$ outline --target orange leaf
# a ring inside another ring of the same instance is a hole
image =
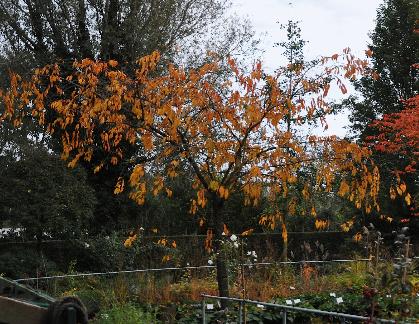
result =
[[[108,65],[112,67],[116,67],[118,64],[118,62],[114,60],[109,60],[108,63]]]
[[[254,229],[248,229],[241,233],[241,236],[249,236],[253,233]]]

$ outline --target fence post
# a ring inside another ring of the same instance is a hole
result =
[[[76,316],[76,309],[72,307],[69,307],[67,310],[67,324],[76,324],[77,321]]]
[[[282,324],[286,324],[287,322],[287,313],[286,309],[283,309],[282,314]]]
[[[202,317],[202,324],[206,324],[206,310],[205,312],[206,306],[205,298],[204,296],[201,303]]]
[[[239,324],[242,324],[243,322],[243,302],[240,302],[239,305]]]

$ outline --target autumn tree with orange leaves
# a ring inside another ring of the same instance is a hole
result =
[[[369,150],[335,137],[300,136],[290,125],[300,129],[306,124],[326,115],[330,108],[325,100],[331,85],[336,84],[342,91],[346,91],[343,80],[365,72],[367,63],[354,58],[347,49],[343,54],[324,58],[321,66],[323,72],[315,79],[305,76],[301,65],[290,66],[298,77],[294,78],[295,86],[304,90],[301,95],[291,99],[289,91],[283,89],[280,81],[282,70],[270,75],[263,71],[260,63],[256,63],[249,74],[240,71],[233,59],[229,59],[232,78],[219,81],[218,65],[215,61],[195,70],[188,70],[171,64],[164,75],[153,73],[159,61],[159,52],[140,58],[134,78],[119,70],[117,61],[102,62],[85,59],[74,63],[72,72],[63,78],[58,64],[37,69],[29,81],[12,74],[10,88],[0,93],[2,108],[1,120],[9,119],[18,127],[25,116],[31,115],[51,133],[61,133],[62,158],[69,160],[69,166],[73,167],[80,161],[91,161],[97,147],[101,147],[109,154],[93,167],[98,173],[103,167],[120,163],[124,156],[120,146],[122,140],[142,145],[143,151],[130,160],[129,173],[120,175],[115,187],[115,194],[128,190],[131,198],[139,204],[144,204],[148,191],[156,195],[173,195],[168,180],[178,176],[180,164],[187,164],[194,172],[193,188],[197,196],[191,201],[190,213],[194,214],[200,208],[208,207],[211,212],[199,221],[208,227],[208,241],[217,254],[217,278],[220,296],[229,296],[226,259],[220,248],[226,226],[223,213],[225,203],[233,192],[243,192],[245,205],[257,204],[263,196],[273,201],[279,196],[286,197],[299,172],[315,165],[317,174],[313,182],[305,184],[303,195],[309,201],[314,191],[331,191],[333,184],[339,181],[339,194],[368,212],[379,208],[376,199],[379,186],[379,174],[369,158]],[[267,225],[281,227],[284,241],[287,241],[287,228],[280,212],[266,218]],[[56,118],[47,122],[45,116],[52,111]],[[54,100],[47,100],[53,94]]]
[[[403,156],[405,158],[404,169],[400,170],[394,170],[400,173],[412,173],[417,172],[417,161],[419,154],[419,95],[417,95],[405,101],[405,109],[399,112],[384,115],[381,119],[375,121],[369,126],[378,130],[378,134],[368,138],[370,144],[376,151],[388,154],[399,155]]]
[[[380,119],[373,122],[370,126],[378,131],[377,135],[366,138],[370,147],[377,152],[394,157],[399,162],[388,169],[393,172],[394,180],[389,190],[390,197],[393,201],[398,197],[403,199],[405,204],[409,207],[409,215],[418,218],[419,214],[415,205],[416,189],[414,185],[407,189],[406,182],[414,184],[417,177],[417,162],[419,154],[419,94],[405,101],[405,109],[399,112],[385,115]],[[412,217],[401,219],[401,222],[410,222]]]

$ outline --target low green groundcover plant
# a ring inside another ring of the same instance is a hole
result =
[[[155,315],[149,312],[145,311],[137,305],[130,303],[126,303],[128,304],[117,305],[107,309],[102,310],[98,313],[92,323],[111,324],[122,324],[157,323]]]

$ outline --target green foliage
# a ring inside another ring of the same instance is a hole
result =
[[[29,146],[15,159],[11,158],[7,161],[0,172],[0,190],[2,198],[1,211],[5,218],[15,227],[20,227],[24,229],[23,235],[29,240],[35,238],[41,240],[47,237],[52,238],[69,238],[77,236],[86,229],[96,201],[90,187],[86,185],[86,177],[82,169],[69,170],[58,157],[47,152],[44,148]]]
[[[7,250],[3,248],[0,254],[0,273],[4,274],[7,277],[15,279],[27,277],[29,275],[35,275],[37,268],[42,273],[50,273],[56,271],[58,267],[54,261],[50,260],[43,255],[40,255],[36,249],[26,247],[25,250],[18,246],[12,247],[8,246]]]
[[[418,90],[417,70],[413,69],[411,65],[416,64],[419,56],[419,35],[414,31],[419,15],[419,7],[417,2],[408,0],[387,0],[378,8],[375,29],[370,35],[372,43],[369,47],[373,51],[372,58],[373,68],[380,77],[376,80],[370,77],[365,77],[355,84],[357,90],[361,92],[364,100],[360,102],[353,101],[348,105],[353,107],[351,119],[353,129],[359,132],[362,140],[372,132],[368,125],[383,114],[397,112],[403,108],[401,100],[405,100],[413,96]]]
[[[127,232],[116,231],[108,235],[85,236],[76,248],[80,251],[77,258],[77,269],[80,271],[106,271],[129,270],[136,269],[144,267],[144,259],[142,259],[144,252],[152,249],[156,250],[160,249],[154,244],[148,244],[142,245],[141,237],[137,239],[131,247],[125,247],[124,242],[128,236]]]
[[[385,114],[398,112],[405,108],[403,101],[417,94],[419,90],[418,70],[412,67],[418,62],[419,54],[419,34],[413,31],[418,28],[419,6],[417,1],[405,0],[386,0],[378,7],[376,19],[376,26],[370,35],[371,41],[369,48],[372,52],[372,69],[377,73],[377,77],[364,77],[354,83],[356,90],[361,94],[360,98],[351,97],[342,104],[350,110],[351,136],[357,137],[361,142],[365,143],[369,137],[377,135],[377,129],[370,126],[373,121],[379,119]],[[383,232],[391,232],[393,225],[401,219],[407,218],[414,213],[401,199],[389,200],[389,187],[395,184],[394,174],[395,170],[403,171],[409,163],[409,159],[404,154],[383,154],[377,151],[374,155],[374,161],[380,169],[381,177],[379,203],[382,214],[391,216],[394,220],[392,224],[374,220],[375,224],[380,227]],[[403,179],[412,197],[415,197],[417,174],[407,174]],[[419,224],[415,217],[410,218],[417,231]]]
[[[418,287],[415,284],[414,265],[411,256],[411,249],[410,238],[408,234],[409,227],[404,227],[395,233],[394,245],[396,248],[396,252],[395,256],[391,262],[375,262],[368,272],[366,284],[363,289],[363,293],[366,300],[370,307],[369,312],[371,316],[375,316],[375,313],[381,313],[396,319],[404,319],[409,318],[415,315],[419,306],[418,299],[415,295]],[[379,245],[382,241],[379,231],[374,241],[374,245],[376,260],[381,256]],[[369,235],[374,237],[376,231],[373,227],[369,232]]]
[[[111,308],[100,311],[97,315],[93,323],[114,324],[129,324],[148,323],[152,324],[157,322],[155,315],[151,313],[145,312],[137,305],[128,303],[123,305],[116,305]]]

